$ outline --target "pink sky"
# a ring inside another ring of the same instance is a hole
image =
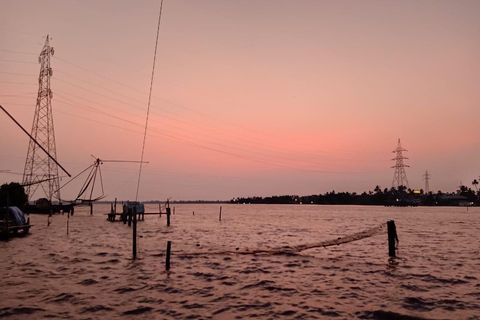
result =
[[[479,174],[480,143],[478,139],[480,62],[480,2],[475,1],[180,1],[164,0],[147,144],[139,199],[228,199],[238,196],[293,194],[317,194],[333,190],[358,192],[391,186],[393,175],[393,151],[399,137],[409,156],[407,172],[411,188],[423,188],[422,175],[427,169],[432,176],[429,187],[433,190],[454,191],[462,180],[468,187]],[[92,163],[91,154],[103,159],[140,160],[141,150],[160,1],[40,1],[4,0],[0,5],[0,103],[30,131],[34,112],[39,68],[37,57],[48,33],[54,48],[52,90],[58,161],[74,175]],[[29,139],[4,115],[0,115],[0,170],[22,173]],[[107,198],[133,199],[135,195],[138,165],[105,163],[102,168]],[[0,173],[0,182],[21,181],[21,175]],[[74,197],[78,189],[74,185],[61,193],[66,199]]]

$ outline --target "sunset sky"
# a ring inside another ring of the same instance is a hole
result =
[[[478,132],[480,119],[480,1],[380,1],[184,0],[164,0],[145,156],[139,196],[140,200],[159,199],[229,199],[239,196],[296,194],[305,195],[336,191],[362,192],[392,186],[394,150],[400,137],[409,167],[406,171],[411,188],[423,189],[422,173],[430,172],[430,190],[455,191],[461,181],[469,187],[480,174],[480,141]],[[91,165],[94,157],[117,160],[140,160],[158,20],[160,0],[47,0],[41,1],[1,0],[0,8],[0,102],[27,130],[31,130],[38,87],[38,57],[48,33],[55,51],[51,84],[58,161],[74,175]],[[4,114],[0,112],[0,172],[0,182],[21,181],[29,138]],[[103,163],[102,172],[107,199],[135,199],[139,166],[131,163]],[[62,190],[62,198],[69,199],[75,196],[82,181]]]

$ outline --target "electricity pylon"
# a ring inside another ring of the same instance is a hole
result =
[[[51,104],[52,94],[50,87],[50,78],[53,73],[50,64],[50,59],[54,53],[54,49],[49,44],[49,35],[47,35],[45,43],[38,60],[41,66],[39,76],[39,85],[35,112],[32,127],[31,136],[56,160],[56,148],[53,119],[52,108]],[[54,161],[38,147],[36,143],[31,139],[29,143],[23,176],[23,184],[26,185],[25,191],[30,200],[40,185],[43,190],[47,199],[51,201],[53,197],[60,200],[58,166]],[[34,184],[43,180],[43,182]]]
[[[423,176],[422,176],[425,181],[425,188],[424,193],[427,194],[430,192],[429,187],[429,180],[431,176],[432,175],[428,173],[428,172],[427,170]]]
[[[400,137],[398,140],[398,144],[397,148],[393,151],[391,152],[396,153],[396,157],[392,159],[396,161],[395,165],[391,167],[395,169],[394,177],[393,178],[392,187],[396,187],[397,188],[400,186],[404,186],[408,188],[409,186],[404,167],[408,167],[410,166],[403,164],[403,160],[408,158],[403,156],[402,152],[407,151],[406,149],[402,148],[400,141]]]

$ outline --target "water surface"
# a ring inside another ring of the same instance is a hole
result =
[[[166,217],[147,216],[145,221],[138,223],[138,258],[132,262],[132,229],[122,223],[107,222],[103,214],[110,210],[110,205],[95,205],[94,215],[90,217],[88,207],[78,208],[69,221],[69,232],[67,236],[67,215],[54,215],[48,227],[46,215],[29,215],[33,226],[30,235],[0,243],[0,274],[0,318],[15,319],[330,319],[480,319],[480,257],[479,252],[480,208],[394,208],[354,206],[266,205],[222,205],[222,221],[219,221],[219,205],[177,205],[171,227],[166,227]],[[335,239],[378,226],[391,219],[395,220],[400,241],[397,259],[389,261],[386,231],[361,240],[335,246],[314,248],[297,253],[279,254],[218,254],[225,251],[272,250],[279,247],[300,245]],[[172,241],[171,271],[165,271],[166,241]],[[156,211],[158,206],[152,205],[149,210]]]

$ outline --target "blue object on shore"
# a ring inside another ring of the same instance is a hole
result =
[[[25,215],[24,214],[19,208],[15,206],[12,206],[8,208],[9,212],[13,214],[14,217],[16,222],[18,225],[22,225],[26,223]]]

